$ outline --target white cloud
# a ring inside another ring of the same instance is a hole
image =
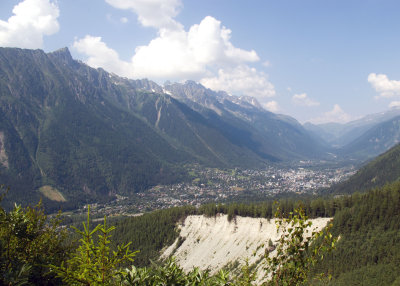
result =
[[[110,48],[103,42],[102,43],[101,37],[93,37],[88,35],[84,38],[74,42],[73,47],[79,52],[88,55],[87,64],[96,68],[101,67],[122,76],[131,77],[132,75],[132,70],[130,64],[120,60],[119,56],[117,52]]]
[[[306,93],[301,93],[303,94],[295,94],[292,98],[293,102],[296,104],[309,107],[316,106],[318,106],[320,103],[313,100],[308,97]]]
[[[263,105],[264,108],[272,112],[276,112],[279,111],[279,106],[277,102],[275,101],[271,101],[269,102],[268,102],[264,104]]]
[[[224,90],[236,95],[248,95],[256,98],[264,106],[269,99],[269,98],[275,96],[275,90],[273,85],[269,82],[266,74],[258,71],[254,68],[251,68],[246,65],[242,65],[229,69],[220,69],[216,77],[203,78],[200,82],[205,86],[211,89],[218,90]]]
[[[271,65],[270,61],[267,60],[265,61],[261,64],[265,67],[270,67]]]
[[[121,17],[120,20],[120,22],[125,24],[129,22],[128,18],[124,17]]]
[[[368,81],[378,93],[379,93],[380,97],[388,97],[400,96],[400,81],[393,80],[389,80],[386,74],[380,74],[370,73],[368,77]]]
[[[335,104],[332,110],[325,113],[324,113],[322,117],[316,118],[311,120],[311,122],[319,124],[320,123],[326,123],[330,122],[343,123],[349,122],[352,119],[350,115],[344,112],[341,107],[337,104]]]
[[[189,79],[198,79],[208,72],[210,67],[217,66],[233,65],[245,62],[253,62],[259,59],[255,51],[247,51],[234,47],[230,41],[231,30],[221,27],[221,22],[212,17],[207,16],[199,24],[193,25],[187,33],[183,28],[172,30],[164,29],[160,30],[158,37],[154,39],[146,46],[140,46],[136,48],[135,53],[132,59],[132,64],[135,74],[140,77],[148,77],[158,79],[180,80]]]
[[[183,28],[173,30],[161,29],[158,36],[145,46],[140,46],[135,49],[135,53],[130,62],[123,62],[122,67],[117,52],[108,47],[99,37],[87,36],[83,39],[75,41],[74,46],[79,52],[89,56],[87,63],[95,68],[100,66],[110,71],[124,76],[140,78],[146,77],[155,80],[183,80],[190,79],[199,80],[206,77],[205,81],[210,82],[209,77],[214,75],[213,70],[220,70],[220,76],[225,74],[227,70],[234,70],[234,67],[238,67],[233,76],[235,81],[240,74],[252,75],[257,77],[248,80],[249,84],[256,84],[256,87],[249,87],[245,90],[251,90],[253,94],[271,94],[272,85],[268,81],[266,75],[244,66],[244,63],[259,61],[258,55],[254,50],[248,51],[234,47],[230,40],[231,30],[221,26],[221,22],[207,15],[199,24],[194,25],[186,32]],[[238,86],[238,82],[232,82],[230,86]],[[256,90],[268,87],[266,91]]]
[[[43,44],[43,36],[47,35],[51,35],[59,31],[59,25],[57,19],[59,15],[59,10],[57,5],[47,0],[26,0],[13,7],[13,15],[6,21],[0,20],[0,46],[27,48],[42,48]]]
[[[389,108],[400,108],[400,101],[394,101],[389,104]]]
[[[132,58],[132,67],[136,76],[141,77],[149,77],[155,79],[165,79],[176,80],[196,77],[205,72],[206,68],[205,64],[213,59],[208,57],[207,50],[202,53],[198,54],[194,48],[190,49],[191,45],[188,35],[184,30],[165,30],[160,33],[160,36],[154,39],[146,46],[140,46],[136,48],[134,56]]]
[[[141,25],[154,27],[158,29],[158,35],[146,45],[136,47],[135,51],[130,61],[121,61],[117,52],[112,49],[99,37],[87,36],[83,39],[75,41],[74,46],[79,52],[88,56],[87,64],[96,67],[100,67],[120,75],[132,78],[148,78],[161,82],[166,80],[181,81],[189,79],[198,81],[211,89],[224,90],[237,95],[247,95],[256,97],[264,105],[268,98],[275,95],[274,86],[270,83],[266,74],[247,65],[260,60],[255,50],[246,50],[235,47],[231,41],[231,31],[222,25],[220,21],[210,16],[205,17],[199,24],[193,25],[187,30],[179,23],[174,20],[181,6],[181,0],[170,0],[166,1],[160,0],[145,1],[127,0],[107,0],[105,1],[116,8],[133,10],[137,14]],[[162,6],[158,10],[158,5]]]
[[[141,24],[146,27],[165,28],[171,29],[180,28],[182,24],[180,24],[173,19],[179,12],[182,5],[181,0],[106,0],[107,3],[114,7],[119,9],[130,10],[138,15],[138,19]]]

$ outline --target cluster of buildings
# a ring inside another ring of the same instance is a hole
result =
[[[107,215],[118,214],[128,214],[141,213],[157,209],[186,205],[190,204],[196,206],[211,202],[221,202],[237,200],[241,198],[272,197],[281,193],[313,193],[317,190],[323,188],[328,188],[333,184],[341,181],[352,175],[355,171],[354,167],[332,168],[306,168],[302,167],[290,168],[269,167],[262,170],[245,170],[235,169],[224,170],[213,168],[202,168],[199,166],[193,166],[189,173],[191,177],[189,181],[171,185],[159,185],[140,193],[128,197],[118,196],[116,200],[105,205],[96,205],[95,209],[99,211],[105,211]]]

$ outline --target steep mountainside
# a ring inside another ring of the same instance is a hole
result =
[[[225,133],[228,137],[234,138],[244,146],[253,150],[256,148],[258,154],[271,154],[275,157],[280,160],[329,157],[326,152],[326,149],[305,130],[295,119],[288,116],[280,115],[269,112],[262,108],[254,98],[244,96],[240,97],[232,96],[224,92],[216,92],[206,88],[201,85],[188,80],[185,84],[171,84],[164,87],[166,92],[172,96],[183,102],[219,126],[221,131]],[[229,126],[233,126],[245,132],[238,133]],[[247,139],[253,138],[253,142]],[[256,141],[257,146],[253,146]]]
[[[363,192],[377,187],[381,187],[388,183],[400,180],[400,145],[397,145],[378,157],[363,167],[354,175],[344,182],[338,184],[333,186],[329,189],[329,192],[335,194],[350,194],[358,191]]]
[[[386,151],[395,145],[400,142],[400,115],[387,121],[378,124],[374,126],[360,136],[355,140],[340,149],[339,154],[342,154],[344,156],[354,158],[372,158]]]
[[[332,234],[340,237],[335,250],[325,256],[322,262],[317,263],[313,273],[330,273],[334,279],[329,283],[315,283],[319,285],[345,286],[352,285],[400,285],[400,270],[398,266],[400,259],[400,185],[398,181],[382,188],[361,195],[345,196],[337,200],[335,204],[345,206],[341,210],[336,212],[333,222]]]
[[[198,163],[210,166],[255,168],[276,161],[316,157],[324,154],[323,150],[294,119],[269,113],[259,107],[254,99],[246,97],[238,98],[229,96],[224,93],[216,93],[190,82],[184,85],[171,85],[175,88],[162,88],[149,80],[130,80],[110,74],[101,69],[94,69],[72,59],[67,48],[47,54],[40,50],[29,50],[0,48],[0,181],[12,187],[13,191],[8,197],[12,200],[36,201],[40,194],[52,192],[58,197],[64,197],[70,205],[84,200],[106,198],[115,194],[129,194],[143,190],[155,184],[173,182],[184,178],[183,164]],[[204,101],[195,98],[196,91]]]
[[[69,201],[83,200],[87,198],[106,197],[116,193],[129,193],[141,190],[155,183],[173,181],[180,177],[174,164],[185,162],[191,159],[190,155],[173,147],[159,134],[137,116],[116,106],[112,101],[113,94],[109,94],[102,86],[109,85],[108,74],[101,70],[95,70],[72,60],[67,50],[47,55],[39,50],[0,49],[0,117],[0,129],[2,134],[3,148],[7,158],[0,173],[1,182],[13,187],[10,199],[22,198],[28,201],[37,201],[40,187],[49,185],[61,191]]]
[[[309,131],[326,142],[336,147],[342,147],[346,145],[351,143],[356,140],[366,132],[372,128],[380,124],[393,119],[394,118],[400,116],[400,108],[393,108],[387,111],[375,114],[371,114],[364,117],[344,124],[338,123],[331,123],[319,124],[305,123],[304,127]]]

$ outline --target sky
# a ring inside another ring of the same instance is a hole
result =
[[[400,105],[400,1],[395,0],[188,0],[0,0],[0,46],[39,49],[50,52],[67,46],[73,57],[82,61],[95,68],[100,67],[121,76],[135,79],[148,78],[162,85],[165,81],[178,82],[194,80],[213,90],[223,90],[234,96],[246,95],[255,97],[266,110],[292,116],[302,123],[309,121],[315,123],[337,122],[342,123],[357,119],[368,114],[381,112]]]

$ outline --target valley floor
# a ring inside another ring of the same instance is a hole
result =
[[[243,170],[237,169],[229,170],[223,170],[215,168],[204,168],[197,166],[192,166],[189,172],[191,180],[181,183],[170,185],[159,185],[143,192],[132,195],[128,197],[117,195],[116,200],[105,204],[92,204],[93,215],[97,214],[101,217],[105,215],[128,215],[134,213],[142,213],[154,210],[186,205],[198,206],[210,202],[218,202],[222,203],[231,201],[254,200],[272,198],[285,193],[292,194],[311,194],[321,188],[327,188],[333,184],[343,181],[356,172],[354,165],[338,166],[299,166],[292,167],[270,167],[260,170]],[[84,214],[86,210],[79,211]]]

